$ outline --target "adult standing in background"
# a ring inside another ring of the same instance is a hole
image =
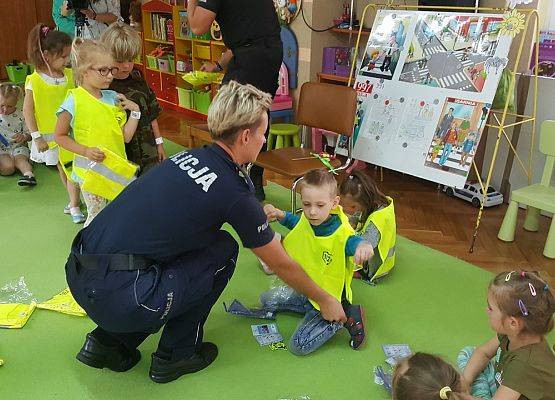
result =
[[[278,86],[278,77],[283,55],[283,47],[280,36],[280,27],[273,0],[189,0],[187,9],[190,28],[196,34],[202,34],[210,31],[211,25],[214,19],[220,26],[224,42],[229,50],[224,53],[217,62],[203,65],[202,69],[208,71],[221,71],[227,67],[223,82],[234,80],[244,84],[250,84],[274,97]],[[259,201],[266,199],[262,184],[263,169],[253,164],[250,175],[255,187],[255,195]],[[262,150],[266,149],[265,144]]]
[[[65,0],[53,0],[52,7],[52,16],[58,30],[67,34],[72,38],[75,34],[75,16],[73,12],[68,12],[66,2]]]
[[[120,0],[89,0],[89,8],[80,10],[87,18],[88,25],[83,26],[82,33],[82,37],[88,39],[98,39],[103,31],[112,23],[121,19],[121,11]],[[74,15],[75,11],[67,8],[67,0],[64,0],[62,8],[62,15]]]

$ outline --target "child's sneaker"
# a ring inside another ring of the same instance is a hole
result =
[[[24,175],[23,176],[19,178],[18,183],[19,186],[28,186],[26,187],[34,186],[37,184],[36,179],[34,176],[30,176]]]
[[[85,217],[83,213],[81,211],[79,207],[73,207],[75,208],[70,208],[70,212],[73,223],[77,224],[82,223],[84,222],[86,218]]]
[[[71,206],[69,203],[64,207],[63,212],[63,213],[68,215],[72,212],[70,212]]]
[[[347,321],[344,326],[348,331],[351,337],[350,344],[351,348],[355,350],[359,349],[363,345],[365,341],[364,315],[364,311],[361,305],[346,305],[344,308],[346,313]]]

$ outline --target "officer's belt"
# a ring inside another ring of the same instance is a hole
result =
[[[281,41],[281,37],[278,35],[273,36],[267,36],[255,39],[250,40],[245,43],[240,44],[231,48],[232,52],[238,50],[245,48],[258,47],[262,46],[267,47],[282,47],[274,45],[279,41]]]
[[[155,264],[153,261],[144,257],[131,254],[78,254],[72,251],[72,254],[77,260],[81,267],[87,269],[96,269],[108,262],[108,269],[114,271],[129,271],[146,269]]]

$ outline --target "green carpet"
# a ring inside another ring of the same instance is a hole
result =
[[[37,309],[24,328],[16,330],[0,330],[0,357],[6,362],[0,369],[0,398],[19,399],[114,399],[118,398],[191,399],[295,399],[306,395],[312,399],[387,398],[385,392],[373,383],[372,368],[384,359],[381,343],[409,343],[413,349],[438,353],[453,361],[459,348],[469,344],[477,344],[491,337],[485,310],[485,291],[490,274],[471,265],[399,237],[397,266],[394,274],[374,288],[354,281],[354,299],[365,306],[369,341],[364,349],[356,352],[349,348],[346,330],[313,354],[302,359],[282,350],[274,351],[258,345],[251,334],[250,325],[260,321],[234,317],[224,313],[221,302],[215,306],[205,328],[205,338],[219,345],[220,355],[214,364],[204,371],[165,385],[154,384],[147,376],[151,353],[155,350],[157,335],[150,337],[140,348],[144,359],[132,370],[121,374],[86,367],[75,360],[75,355],[93,324],[89,319],[69,316]],[[79,229],[62,210],[67,200],[55,170],[40,166],[35,169],[39,185],[31,190],[17,187],[17,177],[0,178],[0,196],[2,211],[0,215],[0,240],[3,245],[0,266],[0,285],[24,275],[28,286],[38,300],[45,300],[66,287],[63,267],[72,238]],[[220,300],[242,299],[246,304],[255,304],[259,293],[268,288],[273,280],[261,272],[253,253],[242,249],[235,275]],[[269,201],[282,207],[288,204],[288,191],[270,183],[267,192]],[[300,318],[292,314],[278,316],[277,323],[282,334],[288,339]],[[169,144],[167,149],[173,154],[179,147]]]

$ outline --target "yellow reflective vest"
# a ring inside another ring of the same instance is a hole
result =
[[[367,219],[364,224],[360,224],[356,231],[357,235],[363,235],[371,221],[376,227],[380,233],[380,240],[378,244],[379,253],[383,261],[382,264],[371,278],[371,282],[389,273],[390,270],[394,267],[395,261],[396,231],[396,224],[394,207],[394,203],[391,197],[385,196],[389,202],[389,205],[372,213]]]
[[[283,241],[283,246],[292,259],[298,262],[310,278],[325,291],[341,302],[344,290],[347,301],[352,302],[351,284],[354,266],[352,257],[347,257],[345,251],[348,238],[355,233],[341,207],[339,206],[330,212],[339,216],[341,224],[334,233],[328,236],[316,236],[311,225],[303,213],[299,221]],[[319,310],[319,305],[315,301],[310,300],[313,306]]]

